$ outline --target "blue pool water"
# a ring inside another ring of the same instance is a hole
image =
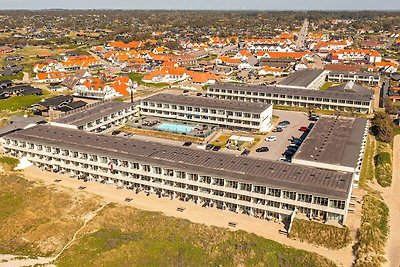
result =
[[[157,129],[164,131],[172,132],[177,133],[181,133],[179,134],[190,132],[192,131],[194,127],[183,125],[167,123],[163,123],[159,125],[158,124]]]

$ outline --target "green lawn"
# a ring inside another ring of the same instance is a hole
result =
[[[165,216],[160,213],[137,210],[133,208],[110,205],[103,210],[88,226],[88,232],[68,248],[55,263],[58,266],[230,266],[335,266],[333,263],[316,254],[294,249],[243,231],[230,231],[226,229],[192,223],[187,220]]]
[[[13,75],[5,76],[0,76],[0,81],[7,80],[22,80],[24,74],[22,73],[24,72],[20,72],[18,73]]]
[[[151,87],[160,88],[166,87],[170,85],[166,83],[147,83],[142,81],[142,78],[146,75],[139,73],[130,73],[128,74],[129,78],[133,81],[135,81],[139,84],[137,85],[143,85]]]
[[[325,82],[320,88],[320,90],[324,91],[325,90],[326,90],[334,85],[336,83],[330,82]]]
[[[41,96],[33,95],[29,95],[25,96],[19,96],[11,97],[7,99],[0,100],[0,111],[15,111],[20,109],[27,108],[34,104],[38,103],[42,98]]]

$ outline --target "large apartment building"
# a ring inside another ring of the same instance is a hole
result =
[[[372,111],[373,99],[373,92],[361,93],[354,92],[343,90],[329,90],[324,91],[318,90],[302,89],[279,86],[246,85],[224,84],[216,84],[209,87],[207,91],[207,95],[218,99],[258,103],[263,103],[277,105],[299,107],[344,111],[352,111],[364,113],[369,113]]]
[[[148,116],[153,116],[171,119],[181,120],[193,122],[217,125],[224,128],[239,130],[267,132],[272,128],[272,105],[261,103],[248,103],[240,101],[230,101],[222,100],[206,97],[196,97],[174,94],[162,93],[164,94],[158,94],[142,100],[140,105],[141,115]]]
[[[337,71],[330,71],[328,72],[327,73],[327,80],[330,81],[338,83],[349,82],[355,82],[368,84],[373,85],[377,85],[381,82],[381,78],[380,74],[376,73],[364,72],[359,72]]]
[[[4,136],[3,146],[7,154],[20,158],[24,157],[35,165],[46,170],[68,174],[73,177],[89,179],[122,186],[138,191],[157,194],[165,197],[178,198],[184,201],[192,201],[207,206],[238,212],[265,219],[286,219],[295,212],[314,218],[345,223],[351,194],[352,182],[352,174],[348,172],[329,170],[233,155],[145,141],[138,139],[101,135],[78,130],[47,125],[41,125]]]
[[[110,101],[103,101],[90,104],[78,109],[68,112],[62,117],[56,120],[50,122],[51,125],[74,129],[77,129],[87,131],[97,131],[101,129],[121,125],[134,118],[135,115],[138,111],[135,104],[122,102]]]

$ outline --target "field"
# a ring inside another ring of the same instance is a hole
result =
[[[70,241],[73,235],[81,228],[76,240],[67,248],[54,263],[58,266],[226,266],[335,266],[332,262],[316,254],[288,247],[267,239],[241,231],[236,231],[192,223],[187,220],[164,216],[160,213],[143,211],[130,207],[109,203],[82,229],[83,223],[88,216],[105,203],[95,196],[82,192],[78,192],[62,187],[51,186],[45,187],[41,184],[27,181],[16,172],[5,174],[3,169],[3,175],[0,176],[0,254],[11,254],[23,257],[47,257],[54,256]]]
[[[317,222],[312,222],[305,220],[299,219],[295,219],[293,223],[291,231],[289,237],[310,243],[323,246],[328,248],[335,249],[340,249],[349,245],[351,241],[350,232],[348,228],[346,227],[341,228],[329,225],[322,224]]]
[[[19,72],[19,73],[13,75],[5,76],[0,76],[0,81],[7,80],[22,80],[23,78],[23,74],[24,76],[23,72]]]
[[[88,225],[87,234],[65,252],[56,263],[59,266],[211,266],[319,266],[333,266],[333,264],[316,255],[286,247],[275,242],[242,231],[232,232],[225,229],[190,223],[190,221],[163,216],[159,213],[142,211],[132,208],[109,205]]]
[[[26,96],[19,96],[11,97],[7,99],[0,100],[0,110],[3,111],[16,111],[20,109],[27,108],[34,104],[38,103],[42,98],[41,96],[33,95],[28,95]]]
[[[70,239],[73,234],[82,224],[84,215],[99,206],[98,202],[95,198],[77,194],[73,195],[66,189],[64,190],[52,188],[49,189],[40,185],[26,180],[18,174],[0,175],[0,253],[22,255],[34,257],[37,256],[48,256],[53,255],[60,250],[63,245]]]
[[[335,85],[337,85],[333,82],[325,82],[320,88],[320,90],[324,91],[325,90],[326,90],[331,87]]]

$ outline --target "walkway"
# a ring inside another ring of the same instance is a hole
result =
[[[400,266],[400,199],[399,195],[400,183],[400,135],[397,135],[394,140],[393,151],[393,175],[392,186],[382,190],[384,199],[390,210],[389,215],[389,224],[390,228],[389,237],[386,248],[386,258],[388,261],[385,266],[396,267]]]

